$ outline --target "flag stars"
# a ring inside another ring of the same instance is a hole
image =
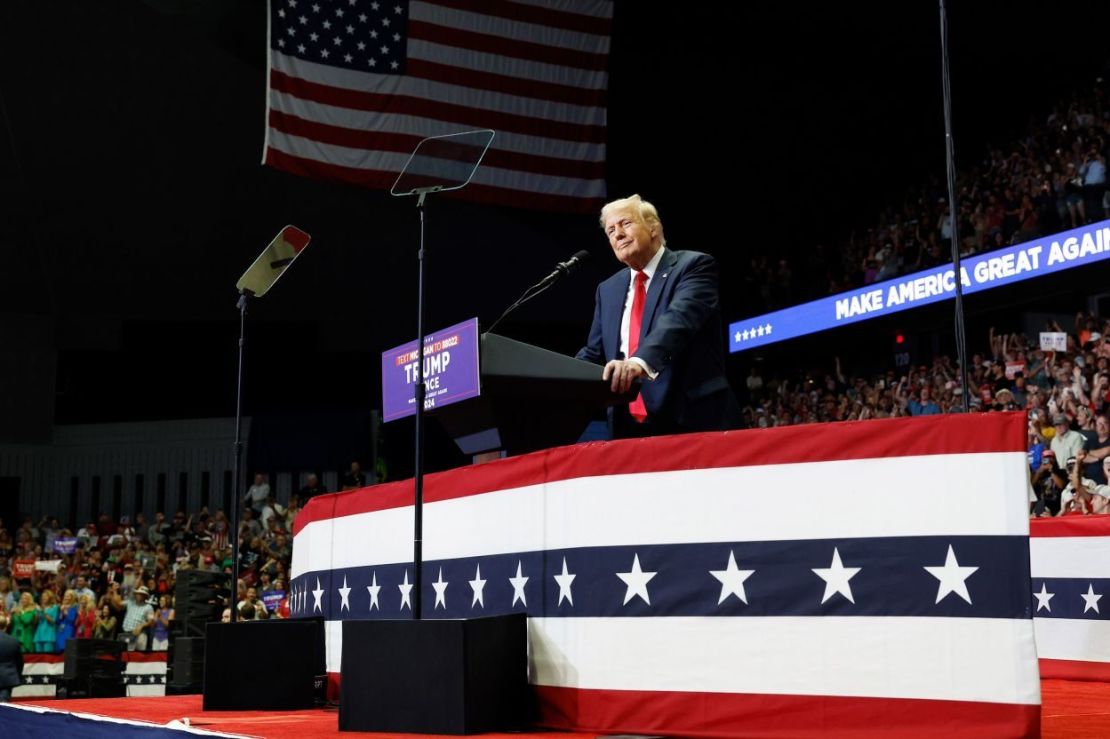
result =
[[[1098,602],[1104,594],[1095,594],[1093,591],[1093,584],[1089,583],[1087,594],[1080,594],[1084,601],[1084,613],[1086,613],[1090,610],[1094,610],[1096,613],[1100,613]]]
[[[295,36],[296,30],[294,27],[289,27],[287,30],[288,35],[291,36]]]
[[[277,42],[279,48],[284,48],[286,43],[284,39],[279,38]]]
[[[288,0],[288,3],[287,3],[290,8],[295,8],[297,5],[297,0]]]
[[[357,49],[360,51],[364,51],[366,47],[365,43],[360,41],[357,45]]]
[[[307,24],[307,17],[303,15],[300,15],[298,19],[300,24],[303,25]]]
[[[359,21],[362,23],[366,23],[368,19],[367,15],[363,13],[358,16]]]
[[[349,24],[346,26],[346,30],[349,35],[354,33],[354,26]]]
[[[838,549],[834,547],[834,551],[829,568],[812,568],[813,572],[826,582],[821,604],[827,602],[833,595],[838,593],[854,604],[854,600],[849,581],[862,570],[858,567],[844,567]]]
[[[322,58],[327,59],[330,55],[329,51],[326,49],[322,49],[320,53]]]
[[[748,604],[744,583],[754,572],[754,570],[742,570],[738,568],[733,551],[730,551],[728,562],[725,570],[708,572],[721,583],[721,588],[718,605],[724,603],[726,599],[733,595],[746,604]]]
[[[564,556],[562,564],[562,573],[553,576],[559,587],[559,593],[557,606],[561,606],[564,599],[573,607],[573,600],[571,587],[576,575],[568,571],[566,558]]]
[[[1035,592],[1034,595],[1037,599],[1038,603],[1036,611],[1039,612],[1042,608],[1051,613],[1050,601],[1054,594],[1047,592],[1046,582],[1042,582],[1042,587],[1040,592]]]
[[[389,51],[389,47],[385,45],[384,45],[380,47],[380,52],[384,55],[388,55]]]
[[[407,568],[404,573],[403,583],[398,586],[401,594],[401,603],[400,610],[403,610],[407,606],[412,610],[411,601],[411,593],[413,586],[409,581]]]
[[[371,67],[375,67],[377,66],[377,62],[375,58],[370,58],[368,61],[368,65]]]
[[[399,42],[401,39],[401,35],[398,33],[394,33],[392,38],[395,42]]]
[[[314,601],[313,612],[318,610],[322,612],[321,602],[324,591],[321,587],[319,577],[316,580],[316,589],[312,591]]]
[[[344,12],[342,8],[337,8],[336,11],[336,16],[340,18],[344,17]]]
[[[370,37],[373,39],[377,39],[378,38],[378,34],[377,30],[372,30],[370,33]]]
[[[434,608],[439,608],[441,605],[445,610],[447,609],[445,595],[449,582],[443,580],[442,566],[439,569],[437,581],[433,582],[432,585],[435,592],[435,601]]]
[[[314,4],[311,6],[313,11],[318,13],[320,9],[320,5],[318,4]]]
[[[383,18],[382,19],[382,25],[388,28],[391,24],[390,18],[385,17]]]
[[[325,20],[322,25],[325,30],[330,30],[331,26],[331,25],[330,21]]]
[[[349,596],[352,589],[348,586],[346,577],[344,574],[343,586],[337,589],[341,599],[340,610],[350,610]]]
[[[484,608],[484,596],[483,598],[484,587],[487,581],[481,577],[480,568],[480,564],[476,564],[476,568],[475,579],[468,581],[473,593],[472,609],[476,604]]]
[[[281,18],[285,18],[285,9],[283,8],[278,10],[278,16]]]
[[[382,587],[377,584],[376,571],[372,573],[372,583],[367,588],[370,598],[370,602],[369,611],[376,609],[380,610],[379,595],[381,588]]]
[[[980,568],[978,567],[960,566],[954,553],[953,546],[949,545],[944,566],[925,566],[925,570],[938,579],[938,590],[935,603],[939,602],[953,592],[968,603],[972,603],[965,581]]]
[[[525,587],[529,579],[527,576],[523,576],[522,569],[522,563],[519,559],[515,577],[508,578],[513,588],[513,595],[512,606],[515,606],[519,600],[522,605],[527,607],[525,591]]]
[[[380,9],[380,4],[377,2],[372,2],[370,6],[372,10],[377,11]]]
[[[353,56],[350,54],[345,54],[344,57],[345,62],[349,64],[353,61]]]
[[[338,36],[333,39],[333,44],[336,46],[340,46],[342,43],[342,38]]]
[[[619,572],[614,574],[626,584],[626,592],[624,598],[623,605],[627,605],[634,597],[640,597],[646,605],[650,605],[650,599],[647,584],[656,576],[657,572],[646,572],[642,570],[637,554],[635,554],[631,570],[627,572]]]
[[[399,63],[395,60],[390,63],[390,65],[391,69],[395,70],[399,68]]]
[[[394,6],[394,12],[399,15],[402,14],[403,10],[402,6],[398,5]]]
[[[319,35],[314,32],[310,34],[310,40],[314,42],[318,40],[318,36]]]
[[[298,53],[303,54],[306,52],[306,48],[303,44],[299,44],[297,47]]]

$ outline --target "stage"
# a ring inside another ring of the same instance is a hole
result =
[[[92,714],[110,719],[122,719],[145,723],[145,728],[129,723],[140,735],[154,736],[155,731],[169,737],[172,733],[180,736],[183,731],[165,726],[171,722],[187,722],[191,729],[228,735],[272,738],[353,736],[395,738],[395,734],[365,733],[339,733],[337,727],[338,710],[334,708],[286,712],[204,712],[201,707],[201,695],[71,700],[19,700],[16,705],[22,707],[39,707],[70,713]],[[1042,736],[1046,739],[1095,739],[1110,736],[1110,683],[1054,680],[1043,680]],[[36,714],[30,721],[42,724],[45,733],[49,724],[72,731],[76,729],[80,736],[121,736],[120,725],[87,720],[75,723],[78,719]],[[561,732],[539,730],[533,733],[493,734],[478,735],[487,739],[593,739],[599,735],[593,732]],[[6,727],[13,719],[6,713],[14,709],[0,708],[0,727]],[[894,736],[887,727],[873,735]],[[407,735],[427,739],[438,735]],[[21,736],[39,736],[33,729],[29,735],[25,731]],[[93,730],[99,723],[102,732]]]

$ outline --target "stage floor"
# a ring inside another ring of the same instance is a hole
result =
[[[346,737],[357,736],[395,739],[396,734],[337,732],[338,709],[327,709],[281,712],[203,712],[200,696],[139,697],[112,699],[56,700],[28,699],[16,701],[21,705],[34,705],[56,710],[97,714],[103,716],[144,721],[162,725],[171,721],[186,719],[193,728],[271,739],[288,739],[308,737]],[[1042,736],[1046,739],[1102,739],[1110,736],[1110,683],[1043,680]],[[532,732],[526,733],[480,735],[486,739],[595,739],[596,733]],[[425,739],[439,739],[438,735],[419,735]]]

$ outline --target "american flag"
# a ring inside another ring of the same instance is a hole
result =
[[[424,0],[270,0],[268,105],[264,163],[299,175],[344,181],[372,188],[389,188],[420,139],[486,127],[497,132],[492,146],[463,196],[478,201],[560,211],[592,211],[605,199],[607,61],[612,10],[611,0]]]
[[[694,737],[779,736],[1029,736],[1039,732],[1040,693],[1031,609],[1023,413],[901,419],[583,444],[441,473],[425,478],[423,615],[428,618],[462,618],[518,612],[528,614],[530,675],[546,725],[565,729]],[[412,617],[412,484],[406,481],[312,499],[294,523],[292,616],[323,616],[328,624],[328,671],[340,673],[343,620]]]
[[[1110,681],[1110,596],[1110,569],[1110,515],[1088,515],[1036,520],[1031,522],[1030,556],[1034,604],[1034,621],[1042,676],[1046,678]]]

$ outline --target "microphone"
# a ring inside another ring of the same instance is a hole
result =
[[[566,261],[557,263],[555,270],[542,280],[540,285],[547,286],[553,283],[562,277],[570,274],[577,270],[581,264],[591,256],[587,250],[580,250]]]
[[[497,320],[493,322],[486,331],[487,333],[493,330],[504,318],[521,305],[547,289],[562,277],[570,274],[576,270],[582,262],[589,258],[590,254],[585,250],[580,250],[566,261],[557,263],[556,268],[540,282],[530,288],[513,304],[506,309]]]

